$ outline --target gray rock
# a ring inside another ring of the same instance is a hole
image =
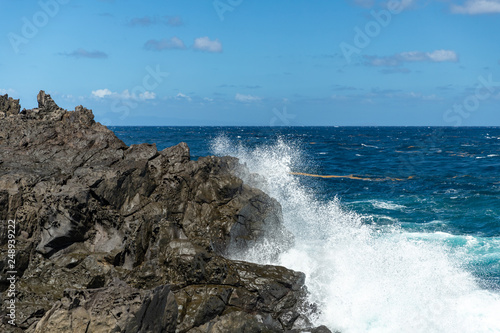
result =
[[[269,315],[265,316],[258,314],[251,314],[243,312],[232,312],[216,318],[216,319],[199,327],[192,329],[186,332],[193,333],[224,333],[228,332],[249,333],[261,333],[263,332],[268,333],[283,332],[283,330],[278,322],[272,319]]]
[[[20,113],[20,108],[19,99],[17,99],[9,98],[7,94],[5,95],[0,95],[0,118],[2,118],[10,116],[15,116]]]
[[[29,328],[26,332],[39,333],[66,332],[93,332],[97,333],[118,332],[130,333],[163,332],[176,332],[177,306],[174,297],[168,286],[157,287],[153,290],[140,290],[132,288],[119,280],[115,280],[105,288],[90,290],[68,290],[64,292],[63,298],[54,305],[37,324]]]
[[[38,109],[19,111],[19,102],[0,95],[0,220],[17,219],[16,268],[18,273],[16,318],[17,328],[7,325],[5,316],[0,324],[0,331],[59,332],[202,332],[280,332],[296,327],[313,307],[307,303],[303,274],[282,267],[258,265],[229,259],[235,253],[242,252],[265,239],[287,246],[294,240],[283,227],[280,204],[261,191],[246,185],[234,173],[242,167],[236,158],[208,156],[192,162],[185,142],[158,152],[155,145],[146,144],[127,146],[105,127],[94,121],[92,111],[78,105],[73,112],[59,108],[49,95],[41,91],[38,95]],[[6,279],[7,239],[3,234],[0,243],[0,298],[10,285]]]

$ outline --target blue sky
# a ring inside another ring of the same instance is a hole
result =
[[[96,120],[108,125],[361,125],[436,125],[449,126],[500,125],[500,0],[433,1],[429,0],[339,0],[335,1],[193,0],[85,0],[0,0],[2,5],[0,61],[0,93],[21,99],[22,107],[36,107],[36,93],[42,89],[51,94],[59,105],[70,110],[80,104],[93,109]]]

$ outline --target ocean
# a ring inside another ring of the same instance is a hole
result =
[[[279,264],[305,273],[311,301],[318,304],[320,312],[314,319],[315,323],[344,332],[500,332],[500,127],[476,127],[472,128],[438,127],[110,127],[126,144],[155,143],[160,150],[183,141],[189,145],[193,159],[208,155],[229,155],[238,157],[251,173],[258,173],[261,177],[239,176],[278,200],[282,206],[285,226],[296,236],[293,248],[284,249],[279,259],[266,255],[274,250],[273,244],[263,243],[239,259],[262,263]]]

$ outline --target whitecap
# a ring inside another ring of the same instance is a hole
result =
[[[394,202],[387,201],[371,200],[370,203],[371,203],[373,207],[381,209],[392,210],[403,210],[408,207],[403,205],[392,203]]]
[[[380,149],[379,148],[379,147],[372,145],[367,145],[362,143],[361,145],[365,147],[372,148]]]

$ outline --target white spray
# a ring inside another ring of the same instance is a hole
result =
[[[327,203],[316,200],[312,190],[303,187],[295,176],[290,174],[292,166],[300,159],[300,151],[279,139],[275,144],[251,149],[236,145],[222,136],[213,141],[212,150],[217,155],[229,155],[237,157],[246,165],[250,172],[263,176],[238,175],[245,181],[259,188],[279,201],[282,205],[285,227],[295,235],[295,246],[283,253],[277,262],[266,262],[262,247],[249,252],[243,259],[253,262],[279,264],[306,274],[306,284],[310,294],[310,300],[318,304],[321,312],[315,319],[316,324],[326,324],[331,330],[339,330],[345,333],[356,332],[437,332],[441,333],[472,332],[500,332],[500,295],[480,288],[471,274],[459,264],[464,260],[459,251],[451,251],[442,243],[425,242],[406,233],[396,226],[382,230],[362,223],[362,216],[344,209],[336,197]]]

